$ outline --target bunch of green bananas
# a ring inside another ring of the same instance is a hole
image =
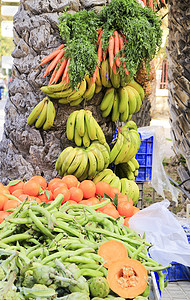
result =
[[[100,172],[94,177],[93,181],[95,184],[100,181],[104,181],[110,184],[110,186],[117,187],[122,195],[126,194],[133,200],[133,204],[136,205],[138,201],[139,197],[139,190],[138,186],[135,181],[127,179],[128,178],[122,178],[120,179],[111,169],[107,168]]]
[[[118,128],[118,134],[117,138],[113,141],[115,142],[113,148],[111,149],[110,156],[110,163],[112,163],[112,162],[116,165],[129,162],[136,154],[138,151],[140,147],[141,141],[140,136],[136,129],[135,129],[131,127],[126,127],[128,126],[128,122],[122,127]],[[128,121],[131,123],[134,121]]]
[[[53,125],[56,113],[55,108],[52,101],[47,97],[46,97],[36,105],[28,117],[27,120],[28,125],[32,125],[34,123],[35,127],[38,129],[42,127],[45,130],[49,130]]]
[[[125,163],[121,163],[116,166],[116,174],[121,178],[126,178],[130,180],[134,180],[136,179],[134,178],[138,176],[139,164],[135,157],[132,157],[129,161]]]
[[[85,77],[81,83],[74,89],[71,87],[69,83],[66,84],[62,83],[46,86],[41,87],[41,91],[47,94],[48,96],[49,97],[53,99],[57,99],[59,103],[64,104],[70,104],[70,106],[76,106],[80,104],[83,100],[88,101],[93,97],[95,93],[96,83],[93,83],[91,78],[87,75],[85,75]]]
[[[126,86],[121,86],[117,88],[113,87],[114,86],[107,88],[99,108],[102,110],[102,116],[105,117],[109,116],[111,113],[112,121],[115,122],[118,120],[121,122],[124,122],[131,119],[132,115],[140,110],[141,105],[144,99],[144,91],[142,87],[136,82],[134,80],[129,82]],[[113,72],[114,76],[117,76],[114,74]]]
[[[82,110],[76,110],[72,112],[69,116],[67,120],[66,129],[66,134],[68,139],[75,142],[75,143],[78,147],[84,145],[84,147],[89,147],[91,143],[91,141],[96,140],[103,144],[106,143],[105,135],[104,134],[100,126],[92,115],[92,112],[89,110],[80,109]]]
[[[74,175],[81,181],[85,179],[91,179],[95,177],[97,173],[101,172],[103,170],[108,167],[109,163],[109,158],[110,150],[109,146],[105,141],[104,145],[97,140],[91,143],[89,147],[85,148],[81,147],[68,147],[63,150],[56,161],[55,168],[58,172],[60,176],[64,176],[70,174]]]

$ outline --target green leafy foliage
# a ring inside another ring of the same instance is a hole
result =
[[[101,26],[103,28],[102,41],[103,53],[108,49],[109,37],[114,35],[114,31],[116,30],[125,36],[125,49],[119,52],[122,54],[120,71],[121,75],[124,74],[123,64],[125,63],[131,77],[135,76],[142,62],[145,61],[147,69],[149,70],[149,62],[153,59],[160,47],[162,34],[161,25],[161,19],[157,13],[148,8],[144,8],[135,0],[112,0],[107,6],[103,7],[98,16],[93,10],[91,11],[82,10],[71,15],[65,11],[59,18],[59,25],[58,25],[61,37],[66,40],[67,45],[65,49],[65,54],[67,58],[70,58],[69,77],[73,87],[83,80],[85,74],[91,75],[93,74],[98,63],[97,50],[98,46],[97,39],[98,36],[97,31]]]

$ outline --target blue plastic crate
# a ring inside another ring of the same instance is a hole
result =
[[[135,157],[137,160],[139,164],[139,171],[138,175],[135,179],[135,181],[150,181],[152,177],[152,171],[153,153],[153,143],[154,137],[152,136],[144,140],[140,134],[141,138],[141,145]]]

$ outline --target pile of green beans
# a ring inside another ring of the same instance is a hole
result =
[[[90,207],[85,205],[69,205],[67,201],[64,205],[61,205],[63,199],[63,195],[58,195],[56,199],[50,204],[46,203],[37,204],[33,202],[24,201],[0,225],[0,261],[4,256],[4,251],[15,251],[19,252],[19,259],[17,259],[17,266],[22,272],[31,261],[39,260],[42,265],[47,265],[51,267],[56,267],[56,259],[60,260],[63,264],[73,263],[77,265],[79,269],[76,278],[82,275],[87,277],[106,276],[107,270],[103,267],[104,261],[97,253],[98,248],[101,243],[110,240],[117,240],[122,242],[127,249],[129,258],[137,259],[144,265],[147,270],[157,272],[159,276],[159,282],[161,291],[163,291],[164,285],[164,279],[162,271],[170,266],[162,266],[148,256],[147,249],[152,246],[146,241],[145,237],[141,238],[135,231],[125,226],[123,217],[116,219],[95,210],[109,202],[109,199],[102,203]]]

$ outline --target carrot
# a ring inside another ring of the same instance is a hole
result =
[[[98,57],[99,65],[102,61],[103,57],[103,52],[101,44],[102,39],[101,39],[99,44],[98,51]]]
[[[114,31],[114,53],[115,57],[116,55],[119,51],[119,35],[117,31]],[[117,58],[116,56],[115,61],[117,66],[120,67],[121,62],[118,56]]]
[[[65,52],[66,51],[62,50],[61,51],[54,59],[50,64],[50,67],[49,72],[51,72],[55,67],[59,61],[63,56]]]
[[[103,30],[102,30],[99,35],[97,41],[99,44],[103,33]]]
[[[146,0],[142,0],[145,6],[146,8]]]
[[[64,58],[60,66],[57,71],[54,79],[52,83],[57,83],[57,82],[63,73],[66,65],[67,60],[65,59]]]
[[[51,53],[47,56],[42,59],[40,65],[42,65],[48,62],[53,58],[59,53],[61,49],[63,49],[65,45],[63,44],[62,44],[58,47]]]
[[[62,83],[66,78],[66,76],[68,72],[68,68],[70,64],[70,59],[68,59],[66,63],[66,65],[62,78]]]
[[[103,60],[105,60],[107,56],[107,49],[104,54],[103,52]]]
[[[48,86],[52,84],[54,79],[56,75],[57,69],[55,68],[50,79]]]
[[[97,34],[99,35],[102,30],[103,30],[102,27],[98,29]]]
[[[109,40],[109,44],[108,48],[109,58],[110,66],[113,70],[114,60],[114,37],[112,36],[110,36]]]
[[[125,48],[124,44],[124,40],[122,36],[119,36],[119,44],[120,50],[124,49]],[[126,68],[126,64],[125,62],[123,66],[126,74],[127,76],[129,73],[128,69]]]
[[[166,5],[165,0],[161,0],[161,2],[165,5]]]
[[[153,10],[154,10],[154,3],[153,5],[154,0],[148,0],[148,5],[147,6]]]
[[[92,84],[94,84],[96,80],[98,71],[98,66],[96,66],[96,68],[93,74],[92,80]]]
[[[111,263],[117,261],[119,257],[119,259],[123,259],[128,258],[128,253],[126,248],[122,242],[114,240],[109,240],[100,245],[99,249],[98,250],[98,255],[102,257],[105,261],[106,262],[102,265],[107,268],[108,268]]]
[[[65,79],[65,84],[68,84],[70,79],[69,80],[69,75],[67,71]]]

